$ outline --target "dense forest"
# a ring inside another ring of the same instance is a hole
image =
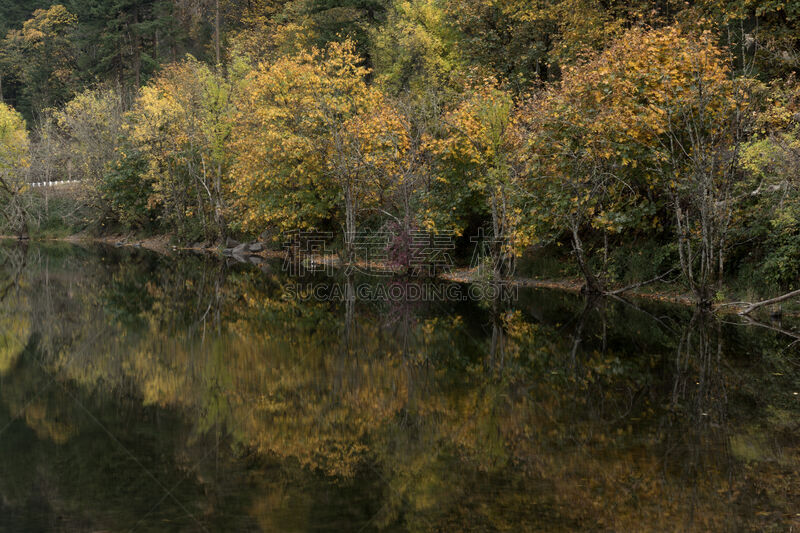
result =
[[[43,232],[59,226],[82,232],[170,234],[178,243],[222,243],[228,236],[278,241],[286,231],[315,229],[335,232],[346,260],[355,258],[355,236],[360,230],[390,231],[400,247],[413,231],[454,232],[461,246],[480,230],[490,237],[493,273],[510,277],[522,258],[545,254],[568,261],[589,292],[606,292],[665,276],[680,281],[703,307],[728,296],[729,287],[746,286],[749,299],[800,289],[800,177],[800,87],[795,77],[800,63],[800,4],[749,0],[629,2],[582,0],[201,0],[73,0],[58,4],[1,0],[0,17],[0,195],[6,233]],[[71,195],[42,192],[29,184],[57,180],[80,181]]]

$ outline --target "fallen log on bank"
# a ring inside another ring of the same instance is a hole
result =
[[[607,291],[603,294],[610,296],[616,296],[632,290],[635,290],[648,285],[656,282],[661,281],[674,271],[677,270],[674,268],[658,276],[651,279],[633,284],[619,289]]]
[[[738,313],[741,315],[747,315],[760,308],[766,306],[775,304],[791,299],[795,297],[800,297],[800,289],[799,289],[774,298],[750,304],[750,305]]]

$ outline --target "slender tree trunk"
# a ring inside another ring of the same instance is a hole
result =
[[[513,275],[516,258],[512,249],[512,244],[509,234],[512,230],[507,213],[508,207],[507,205],[508,201],[506,192],[501,184],[499,191],[492,195],[491,205],[492,209],[492,221],[493,237],[494,241],[491,248],[493,269],[493,273],[497,279],[506,279]]]
[[[356,229],[355,212],[355,199],[352,184],[348,183],[345,189],[345,239],[345,260],[349,265],[354,259],[354,245]]]
[[[216,198],[215,201],[215,214],[216,222],[218,226],[220,235],[223,240],[226,238],[226,226],[224,214],[223,196],[221,191],[222,171],[222,164],[218,161],[216,169],[216,177],[214,186]]]
[[[579,235],[576,224],[571,224],[572,240],[573,253],[586,282],[586,291],[590,293],[605,293],[603,285],[591,270],[586,260],[582,242]]]
[[[350,355],[353,350],[354,327],[355,305],[355,290],[352,275],[348,274],[346,279],[345,290],[345,319],[343,331],[343,346],[345,355]]]

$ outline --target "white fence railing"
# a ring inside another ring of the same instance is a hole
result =
[[[63,181],[54,181],[40,182],[36,182],[28,183],[32,187],[53,187],[65,185],[75,184],[80,182],[80,180],[65,180]]]

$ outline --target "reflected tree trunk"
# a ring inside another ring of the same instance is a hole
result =
[[[344,294],[345,314],[342,337],[342,345],[344,353],[348,355],[352,355],[354,350],[354,322],[356,297],[354,284],[352,274],[348,274],[345,279],[345,289]]]
[[[494,372],[502,375],[506,362],[506,355],[507,341],[505,327],[506,314],[508,311],[510,302],[505,294],[499,293],[497,297],[492,300],[491,304],[490,317],[492,329],[492,333],[489,348],[487,367]]]
[[[692,487],[692,492],[686,495],[692,508],[698,508],[701,497],[698,491],[704,484],[702,478],[714,472],[726,472],[732,469],[732,461],[729,450],[727,386],[721,370],[723,347],[721,324],[710,312],[698,308],[681,333],[675,355],[675,374],[669,402],[670,408],[662,426],[665,437],[664,469],[678,471],[683,479],[683,486]],[[694,530],[699,525],[690,521],[681,527],[686,530]],[[688,520],[693,520],[695,514],[690,512]]]

